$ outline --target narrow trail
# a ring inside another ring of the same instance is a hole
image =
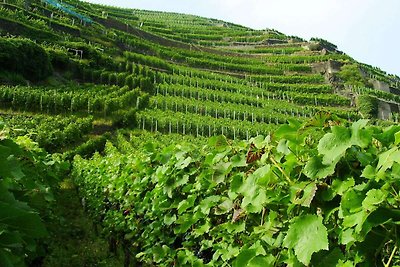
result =
[[[123,266],[123,262],[119,261],[118,257],[109,253],[109,246],[107,240],[103,239],[100,234],[96,234],[92,221],[85,212],[80,202],[76,188],[70,179],[67,179],[61,183],[60,191],[57,193],[57,197],[54,213],[54,217],[51,222],[47,227],[51,235],[45,257],[41,261],[41,262],[31,266],[52,267],[68,267],[72,266],[81,267],[89,267],[102,266],[106,267]]]

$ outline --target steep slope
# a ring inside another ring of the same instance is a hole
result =
[[[276,264],[310,264],[312,254],[326,248],[326,230],[320,236],[322,245],[306,253],[294,243],[299,235],[297,227],[310,221],[319,227],[323,222],[329,230],[329,244],[335,248],[327,254],[322,252],[314,254],[313,262],[334,258],[339,262],[358,263],[352,245],[357,243],[357,252],[369,257],[374,253],[385,263],[392,262],[391,251],[396,251],[396,222],[367,221],[368,213],[397,216],[397,198],[390,193],[372,191],[390,185],[397,190],[398,169],[397,147],[399,143],[400,78],[354,60],[328,41],[316,38],[307,41],[272,29],[256,30],[222,21],[190,15],[112,7],[71,0],[66,1],[48,0],[5,0],[0,3],[0,113],[11,137],[28,136],[56,158],[73,162],[71,169],[87,212],[101,224],[112,248],[121,245],[125,253],[125,264],[167,264],[233,263],[237,266],[264,266]],[[366,251],[367,230],[389,223],[393,230],[379,229],[378,234],[387,235],[382,241],[382,251]],[[346,190],[349,202],[361,203],[361,195],[371,194],[365,209],[353,213],[351,204],[340,202]],[[338,243],[334,219],[342,223],[343,218],[348,250]],[[241,233],[246,230],[259,237],[265,222],[271,227],[261,242],[255,243]],[[260,195],[267,189],[276,193],[270,203]],[[364,228],[360,230],[346,220],[365,220]],[[337,217],[329,217],[331,207],[345,213]],[[392,160],[386,169],[380,162],[385,155]],[[390,126],[388,130],[366,125],[368,117],[371,124]],[[169,216],[163,209],[163,202],[170,209],[179,213]],[[152,196],[159,201],[157,210],[152,211]],[[147,205],[142,210],[128,201],[141,202]],[[202,227],[195,229],[194,219],[202,220]],[[374,194],[380,194],[382,201],[373,202]],[[202,217],[192,217],[191,213],[199,210]],[[218,242],[222,237],[226,246],[218,248]],[[266,139],[252,137],[260,134],[267,135]],[[203,147],[207,142],[204,138],[211,137],[211,144]],[[285,251],[283,256],[275,255],[277,250]],[[172,195],[182,203],[171,202]],[[221,207],[226,213],[214,214]],[[249,218],[248,227],[240,223]],[[253,207],[250,202],[263,203]],[[167,144],[177,144],[171,149]],[[154,219],[162,215],[162,221]],[[189,142],[192,146],[180,145]]]

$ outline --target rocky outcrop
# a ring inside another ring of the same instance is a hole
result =
[[[313,64],[312,67],[314,72],[326,75],[331,75],[336,73],[340,71],[340,70],[343,65],[343,63],[337,61],[331,60],[324,62],[318,62]]]

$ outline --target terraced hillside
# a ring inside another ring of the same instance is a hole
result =
[[[244,138],[262,131],[272,131],[276,125],[292,117],[307,118],[322,110],[331,112],[352,120],[362,117],[378,117],[396,121],[398,112],[397,77],[389,76],[380,71],[353,61],[350,57],[337,51],[335,46],[322,40],[308,42],[296,37],[289,37],[274,30],[258,31],[212,19],[177,14],[113,8],[83,3],[75,4],[78,15],[90,18],[93,22],[83,21],[62,9],[57,9],[52,2],[31,2],[29,8],[18,2],[8,1],[2,4],[2,35],[19,35],[37,40],[48,55],[52,71],[38,77],[15,67],[15,74],[7,76],[8,66],[4,67],[3,84],[19,83],[18,91],[9,86],[2,86],[3,108],[54,114],[80,112],[80,116],[96,114],[108,118],[116,111],[141,106],[137,121],[144,129],[210,136],[221,132],[230,137]],[[340,70],[341,65],[352,67],[358,80],[343,81]],[[368,78],[383,80],[386,91],[369,90],[373,81]],[[5,38],[2,42],[6,45],[30,45],[17,38]],[[16,61],[28,56],[25,51],[21,51],[20,58],[12,57]],[[37,83],[45,78],[52,81],[43,83],[46,88]],[[26,87],[26,79],[36,83]],[[169,116],[170,112],[175,112],[178,116]],[[135,88],[141,88],[135,93],[130,91]]]
[[[339,215],[330,215],[328,206],[345,205],[339,200],[348,191],[347,200],[369,193],[383,185],[398,188],[399,159],[395,158],[385,170],[394,172],[369,183],[372,167],[381,170],[379,155],[399,145],[398,128],[400,105],[400,78],[368,65],[356,61],[328,41],[316,38],[307,41],[272,29],[256,30],[218,20],[189,15],[112,7],[71,0],[61,2],[54,0],[31,1],[5,0],[0,3],[0,110],[8,138],[16,139],[26,135],[54,157],[72,163],[71,171],[89,213],[101,226],[113,249],[119,244],[125,251],[125,266],[186,266],[190,265],[227,266],[313,265],[322,260],[331,260],[341,264],[372,263],[371,254],[386,264],[400,259],[394,254],[398,247],[396,218],[376,224],[367,220],[367,214],[377,211],[385,218],[398,207],[398,196],[389,201],[389,193],[381,192],[385,199],[371,204],[373,208],[362,210],[362,214],[339,210]],[[351,143],[344,151],[328,150],[341,156],[329,161],[318,140],[351,123],[352,134],[364,133],[364,140]],[[295,229],[308,221],[329,230],[329,253],[319,252],[328,248],[327,233],[322,233],[323,245],[305,252],[295,244],[300,240],[308,244]],[[35,258],[24,241],[17,239],[18,246],[0,247],[0,263],[29,261]],[[375,238],[367,234],[375,226],[385,238],[379,250],[363,250],[363,246]],[[261,192],[245,179],[255,179],[257,173],[268,186]],[[370,125],[391,127],[384,135],[378,126],[372,131],[385,137],[372,137],[364,119],[370,119]],[[268,235],[261,236],[260,222],[269,224]],[[351,170],[334,167],[351,160]],[[14,231],[12,226],[0,226],[0,241],[3,231]],[[348,215],[359,223],[338,222]],[[274,137],[278,138],[276,151],[269,147]],[[362,230],[355,228],[361,221],[370,223]],[[332,196],[320,196],[326,185]],[[192,181],[194,176],[206,179],[207,183]],[[375,145],[373,138],[381,143],[373,150],[366,147]],[[201,151],[210,136],[212,145]],[[359,185],[359,192],[351,191],[350,186]],[[254,137],[259,135],[269,136],[263,141]],[[179,144],[175,149],[167,148],[167,144]],[[196,147],[181,145],[186,142],[195,143]],[[279,187],[279,196],[269,194]],[[340,186],[332,180],[345,179]],[[201,168],[196,171],[187,167],[192,165]],[[157,182],[147,182],[148,177],[153,177]],[[313,173],[309,168],[324,169]],[[280,184],[279,179],[287,180],[288,184]],[[323,127],[311,131],[308,127]],[[320,221],[322,208],[324,224]],[[207,169],[216,171],[211,176]],[[138,181],[127,178],[133,175]]]

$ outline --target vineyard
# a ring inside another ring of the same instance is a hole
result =
[[[3,0],[0,4],[0,227],[0,266],[261,266],[399,266],[400,182],[400,77],[355,60],[328,41],[318,38],[307,40],[271,29],[257,30],[219,20],[184,14],[119,8],[78,1]]]

